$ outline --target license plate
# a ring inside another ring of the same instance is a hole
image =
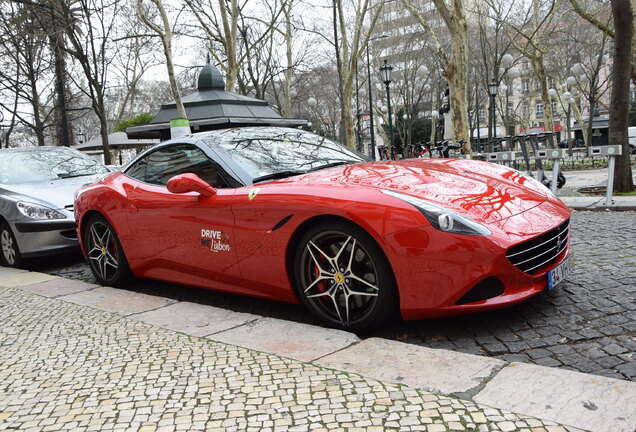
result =
[[[571,255],[569,255],[564,261],[554,268],[547,273],[548,279],[548,290],[551,290],[564,280],[567,277],[571,270]]]

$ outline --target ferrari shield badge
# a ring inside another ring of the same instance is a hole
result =
[[[254,188],[249,191],[248,198],[250,201],[254,199],[260,191],[260,188]]]

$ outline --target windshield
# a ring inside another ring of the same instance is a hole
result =
[[[367,161],[365,156],[337,143],[315,134],[297,129],[268,127],[256,127],[216,131],[200,138],[210,146],[221,149],[255,180],[273,174],[286,172],[291,175],[301,173],[329,165],[357,163]]]
[[[27,150],[13,151],[0,151],[0,184],[13,184],[43,181],[105,173],[110,172],[107,168],[95,160],[76,151],[68,148],[62,147],[58,148],[35,148]]]

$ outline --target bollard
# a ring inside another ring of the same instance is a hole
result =
[[[609,145],[607,146],[597,146],[588,148],[588,155],[592,157],[597,156],[604,156],[608,157],[608,175],[606,191],[606,195],[605,206],[612,206],[613,180],[615,168],[615,157],[622,155],[622,146],[618,145]]]
[[[564,158],[566,153],[565,149],[544,149],[540,150],[535,150],[535,159],[540,160],[544,160],[549,159],[553,161],[551,188],[550,188],[553,194],[556,195],[556,192],[558,180],[558,176],[560,169],[560,160]]]
[[[487,161],[492,162],[506,162],[509,164],[516,161],[516,153],[513,151],[508,151],[504,152],[495,152],[487,154]]]

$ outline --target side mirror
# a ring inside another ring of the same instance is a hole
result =
[[[166,185],[167,189],[172,193],[178,194],[190,192],[196,192],[205,197],[209,197],[215,195],[218,191],[213,187],[211,186],[195,174],[189,173],[177,175],[169,179]]]

